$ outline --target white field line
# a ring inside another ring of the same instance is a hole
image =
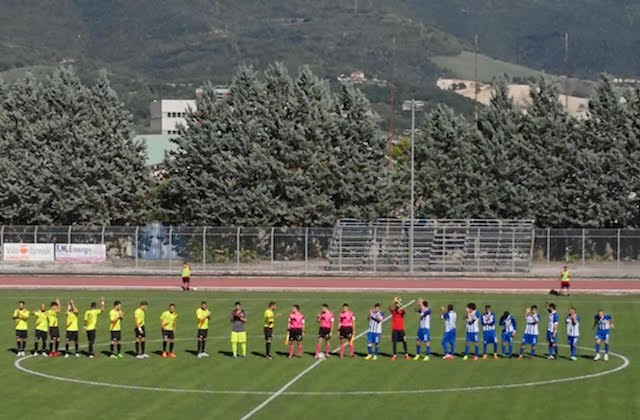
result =
[[[316,367],[327,359],[318,359],[314,363],[292,379],[288,382],[272,395],[240,419],[242,420],[246,420],[250,418],[283,393],[305,375]],[[354,341],[358,339],[368,333],[366,329],[354,338]],[[411,300],[411,301],[404,305],[403,304],[403,309],[415,302],[415,300]],[[383,319],[383,323],[390,319],[391,314]],[[339,348],[337,348],[333,350],[334,354]]]
[[[611,355],[622,360],[624,364],[613,369],[592,374],[534,382],[453,388],[445,388],[387,391],[344,391],[336,392],[330,391],[316,392],[312,391],[302,392],[285,392],[280,395],[307,396],[323,396],[338,395],[371,396],[436,393],[455,392],[463,392],[481,390],[505,389],[571,382],[604,376],[620,371],[628,367],[630,362],[626,356],[610,351]],[[17,359],[13,365],[19,370],[32,375],[54,380],[73,383],[122,389],[162,392],[206,394],[215,395],[273,395],[274,391],[224,390],[211,390],[151,387],[122,384],[115,384],[50,375],[25,368],[21,365],[22,361],[26,360],[35,356],[28,356]],[[578,346],[582,350],[593,350],[590,348]],[[563,347],[569,347],[568,345],[558,344]],[[458,338],[459,342],[465,338]],[[162,341],[158,339],[149,341]],[[431,337],[437,339],[442,337]]]

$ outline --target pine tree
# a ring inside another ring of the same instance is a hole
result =
[[[4,224],[121,224],[143,222],[148,210],[149,174],[144,166],[145,158],[144,147],[133,143],[132,118],[130,113],[124,109],[109,86],[106,78],[101,77],[93,89],[86,88],[71,68],[62,67],[39,83],[29,76],[10,85],[4,101],[5,116],[0,122],[2,137],[0,143],[8,146],[8,153],[3,153],[0,203]]]

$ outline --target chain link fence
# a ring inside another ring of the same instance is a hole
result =
[[[337,269],[329,266],[330,253],[338,251],[342,256],[347,257],[346,251],[341,249],[334,228],[286,228],[204,227],[164,226],[156,224],[147,226],[0,226],[0,254],[5,243],[41,243],[106,244],[107,262],[94,270],[107,272],[113,269],[124,271],[130,269],[176,272],[184,262],[189,262],[196,272],[234,272],[257,273],[281,272],[296,273],[317,273]],[[634,265],[640,262],[640,230],[624,229],[536,229],[533,244],[533,271],[566,263],[574,267],[603,267],[611,272],[624,267],[635,270]],[[7,268],[26,267],[29,263],[4,262],[0,257],[0,266]],[[366,268],[360,269],[371,273],[384,271],[379,267]]]

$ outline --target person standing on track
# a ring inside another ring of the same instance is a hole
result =
[[[417,334],[416,355],[413,360],[421,360],[421,348],[423,342],[425,345],[425,352],[424,361],[429,361],[430,355],[430,332],[431,310],[428,306],[428,302],[421,298],[418,300],[418,304],[416,311],[419,315],[419,326]]]
[[[349,343],[350,355],[353,358],[355,354],[354,349],[354,340],[356,324],[356,318],[354,313],[350,309],[348,304],[344,302],[342,311],[340,314],[339,324],[340,346],[340,358],[344,358],[345,346],[347,341]],[[405,352],[406,354],[406,347]]]
[[[56,357],[60,355],[59,348],[60,340],[60,336],[58,319],[58,315],[61,309],[59,299],[55,299],[57,300],[50,303],[50,308],[47,312],[47,320],[49,327],[49,335],[50,339],[49,346],[49,356]]]
[[[42,344],[42,356],[48,356],[46,352],[46,346],[48,331],[48,325],[47,312],[45,304],[41,304],[39,310],[33,312],[32,315],[36,317],[35,328],[35,334],[34,349],[33,354],[37,356],[38,354],[38,341],[40,340]]]
[[[181,286],[183,291],[187,291],[191,290],[190,288],[190,284],[192,273],[192,269],[190,264],[186,261],[185,261],[182,267],[181,273],[182,281],[182,286]]]
[[[445,353],[443,359],[447,360],[455,358],[456,332],[456,326],[457,316],[453,304],[449,304],[446,309],[443,305],[441,308],[441,319],[444,321],[445,331],[442,341],[442,345]]]
[[[115,300],[113,309],[109,312],[110,324],[110,344],[111,358],[123,358],[124,356],[121,351],[121,339],[122,321],[124,314],[121,308],[121,303],[119,300]],[[117,352],[114,351],[114,346],[117,346]]]
[[[240,302],[235,302],[235,309],[232,311],[230,321],[232,324],[231,340],[232,352],[233,357],[237,359],[237,345],[240,344],[242,352],[241,357],[246,358],[247,356],[247,335],[246,331],[247,313],[242,307]]]
[[[25,352],[28,335],[28,320],[30,315],[30,311],[26,309],[24,301],[19,301],[18,308],[14,310],[12,319],[15,321],[16,343],[17,355],[18,357],[25,356]]]
[[[146,353],[146,333],[145,324],[146,312],[148,305],[147,301],[142,301],[139,307],[134,312],[134,319],[135,327],[134,331],[135,339],[136,354],[136,358],[141,359],[150,357]]]
[[[163,340],[163,348],[162,357],[165,358],[169,357],[172,358],[176,358],[174,351],[175,335],[175,331],[177,327],[177,321],[178,315],[175,310],[175,304],[171,303],[168,310],[163,312],[160,317]],[[169,353],[167,353],[167,345],[169,342]]]
[[[286,342],[289,346],[289,358],[294,358],[295,342],[298,342],[298,358],[302,357],[303,351],[303,340],[305,333],[305,321],[304,314],[300,311],[300,307],[298,304],[294,304],[290,313],[288,323],[288,333]]]
[[[569,296],[569,292],[571,279],[571,274],[568,268],[569,267],[565,265],[561,273],[561,289],[560,294],[565,296]]]
[[[205,352],[205,348],[206,342],[208,335],[209,325],[211,317],[211,312],[207,306],[207,302],[202,301],[200,307],[196,311],[196,316],[198,323],[197,335],[198,343],[197,358],[209,357],[209,354]]]
[[[319,324],[318,341],[316,348],[315,358],[319,358],[322,351],[323,339],[326,345],[325,356],[329,358],[331,351],[331,347],[330,340],[332,335],[335,318],[333,313],[330,310],[328,304],[324,303],[322,306],[321,312],[316,316]]]
[[[265,359],[272,360],[271,352],[271,348],[276,315],[275,313],[277,305],[275,301],[270,301],[268,307],[264,313],[264,326],[265,348]]]
[[[90,309],[85,312],[84,317],[84,330],[86,331],[88,342],[88,350],[89,358],[94,358],[95,356],[94,348],[96,337],[96,332],[97,326],[98,316],[104,312],[104,308],[105,304],[104,297],[101,297],[101,306],[99,310],[97,307],[97,303],[93,301],[90,305]]]
[[[394,297],[394,302],[389,308],[392,318],[392,342],[393,352],[392,361],[397,360],[397,343],[402,341],[406,360],[410,360],[410,356],[408,353],[405,325],[404,319],[406,312],[402,305],[401,301],[398,297]]]
[[[72,300],[70,300],[67,307],[66,331],[65,350],[65,358],[70,358],[69,345],[72,340],[75,345],[75,357],[80,357],[79,350],[79,328],[78,317],[79,311]]]

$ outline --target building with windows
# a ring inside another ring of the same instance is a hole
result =
[[[189,110],[196,110],[196,99],[161,99],[152,101],[150,108],[150,129],[152,134],[177,135],[181,124],[186,126],[186,117]],[[215,89],[215,94],[218,99],[222,99],[229,95],[229,89],[221,87]],[[197,98],[201,93],[199,88],[195,93]]]

